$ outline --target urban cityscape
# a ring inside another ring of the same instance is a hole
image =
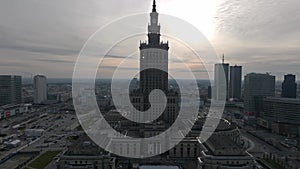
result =
[[[140,40],[136,42],[139,53],[138,62],[139,74],[133,79],[119,79],[99,78],[95,79],[93,89],[80,80],[80,88],[74,88],[74,81],[73,77],[55,78],[44,73],[30,73],[30,77],[25,77],[17,73],[7,74],[0,73],[0,169],[300,169],[300,89],[297,85],[297,70],[284,72],[282,77],[269,72],[254,71],[245,73],[246,65],[227,61],[230,56],[225,53],[220,56],[220,61],[213,64],[213,80],[207,79],[195,79],[197,92],[191,92],[180,87],[180,82],[170,76],[172,40],[165,40],[161,28],[165,26],[160,21],[159,5],[161,1],[151,0],[151,12],[147,11],[148,19],[147,31]],[[113,98],[113,81],[118,84],[129,83],[129,101],[122,98],[127,93],[119,90],[120,103]],[[183,95],[188,98],[199,97],[196,116],[186,117],[192,115],[193,106],[184,106],[182,102],[190,102],[183,99]],[[201,133],[207,126],[207,118],[216,119],[216,123],[212,124],[213,131],[207,139],[203,140]],[[211,117],[211,107],[216,103],[224,102],[224,108],[220,117]],[[183,81],[190,86],[184,87],[190,89],[194,80],[184,79]],[[97,108],[85,106],[96,100]],[[99,109],[101,115],[95,115],[95,109]],[[126,101],[130,102],[133,108],[128,108]],[[180,114],[181,110],[186,110],[185,115]],[[118,108],[118,104],[123,105],[122,109]],[[166,131],[170,131],[167,135],[163,135]],[[74,90],[81,91],[74,94]],[[111,134],[112,129],[115,133]]]

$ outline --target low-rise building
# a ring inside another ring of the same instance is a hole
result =
[[[203,144],[203,150],[201,155],[198,159],[198,164],[197,168],[200,169],[254,169],[257,165],[257,164],[252,155],[251,155],[243,149],[240,145],[236,144],[233,140],[229,139],[227,136],[213,135]]]
[[[299,136],[300,129],[300,99],[288,98],[282,98],[268,97],[263,99],[263,111],[260,117],[257,122],[259,125],[269,129],[273,132],[278,134],[294,136]]]
[[[56,163],[57,169],[111,169],[115,169],[116,162],[114,157],[111,157],[110,153],[107,152],[102,149],[88,138],[86,135],[82,135],[71,145],[65,153],[64,152]]]
[[[24,131],[26,137],[36,138],[42,136],[44,132],[44,129],[26,129],[25,132]]]
[[[28,112],[30,107],[31,107],[31,104],[7,104],[9,105],[5,105],[1,107],[0,108],[0,119],[2,119],[9,118],[9,117]]]
[[[15,148],[21,145],[21,141],[17,139],[18,140],[16,140],[9,142],[8,146],[13,147],[11,148]]]

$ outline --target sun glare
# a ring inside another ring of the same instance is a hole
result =
[[[166,0],[162,1],[158,1],[159,5],[159,12],[162,13],[175,16],[179,18],[183,19],[190,23],[196,27],[209,39],[213,38],[214,30],[214,18],[216,10],[216,6],[217,0],[184,0],[186,1],[180,0]]]

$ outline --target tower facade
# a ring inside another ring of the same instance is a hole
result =
[[[233,66],[230,66],[230,76],[229,93],[229,97],[231,98],[240,99],[241,97],[241,93],[242,77],[242,66],[238,66],[237,65]]]
[[[0,106],[7,104],[11,104],[20,103],[22,102],[22,78],[21,76],[9,75],[0,75]]]
[[[212,97],[216,100],[221,100],[225,99],[227,100],[229,95],[228,94],[228,81],[229,65],[228,63],[224,63],[224,54],[223,56],[222,63],[219,63],[215,64],[214,75],[214,97]],[[224,77],[225,75],[225,79],[223,79]],[[224,89],[226,90],[223,90]]]
[[[153,5],[152,11],[150,14],[150,23],[148,26],[148,41],[140,43],[140,88],[143,93],[148,96],[151,91],[155,89],[160,89],[166,93],[168,89],[168,52],[169,48],[168,43],[161,42],[160,39],[161,34],[160,33],[160,26],[158,22],[158,14],[156,10],[156,4],[154,0]]]
[[[275,94],[275,76],[268,74],[250,73],[245,76],[244,85],[244,118],[247,120],[255,120],[256,117],[259,116],[258,112],[262,111],[263,98],[266,97],[274,96]]]
[[[289,74],[284,76],[284,82],[282,84],[282,91],[281,96],[285,98],[296,98],[297,90],[296,76],[291,74]]]
[[[169,47],[168,42],[165,43],[160,40],[160,26],[158,22],[158,14],[156,10],[156,4],[154,0],[152,10],[150,14],[150,22],[148,26],[148,40],[140,43],[140,73],[139,90],[133,90],[130,95],[131,99],[131,102],[138,111],[147,111],[151,106],[149,100],[149,96],[152,91],[156,89],[162,90],[167,98],[167,104],[162,114],[159,110],[148,113],[143,117],[138,113],[134,114],[136,115],[135,119],[157,119],[154,121],[164,121],[167,125],[173,123],[176,119],[178,115],[179,109],[179,96],[177,92],[173,90],[169,90],[168,85],[168,53]],[[154,104],[158,105],[162,105],[164,98],[160,95],[154,94]]]
[[[41,75],[36,75],[34,78],[34,103],[36,104],[40,104],[47,100],[47,78],[45,76]]]

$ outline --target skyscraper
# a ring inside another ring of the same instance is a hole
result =
[[[22,80],[21,76],[9,75],[0,75],[0,106],[7,104],[17,103],[21,103],[22,101]]]
[[[150,14],[150,24],[148,27],[148,42],[142,42],[140,45],[140,88],[144,94],[148,97],[149,93],[154,89],[160,89],[166,93],[168,89],[168,51],[169,49],[168,42],[166,43],[160,41],[160,26],[158,23],[158,14],[156,10],[156,4],[154,0],[153,5],[152,11]]]
[[[219,63],[215,64],[214,81],[214,99],[219,100],[228,99],[228,79],[229,65],[228,63],[224,63],[224,54],[223,56],[222,63]],[[226,79],[223,79],[224,78]],[[226,90],[223,90],[224,89]]]
[[[140,43],[140,76],[139,89],[131,93],[131,101],[136,109],[140,111],[147,111],[151,106],[149,100],[149,96],[151,92],[155,89],[159,89],[164,92],[167,97],[167,104],[164,112],[155,111],[147,114],[144,118],[149,119],[153,119],[150,117],[160,117],[155,119],[159,121],[163,121],[167,124],[171,124],[176,120],[179,110],[179,102],[178,93],[173,90],[169,90],[168,85],[168,53],[169,47],[168,42],[162,42],[160,39],[160,26],[158,22],[158,14],[156,10],[156,4],[155,0],[153,2],[152,10],[150,14],[150,25],[148,25],[148,41]],[[154,100],[155,104],[160,105],[163,99],[160,95],[156,95]],[[135,119],[141,119],[138,113]]]
[[[47,99],[47,78],[45,76],[41,75],[38,75],[34,76],[34,103],[36,104],[40,104],[46,101]]]
[[[275,95],[275,76],[269,75],[271,74],[266,74],[250,73],[245,76],[244,87],[244,118],[247,120],[254,120],[256,116],[258,116],[260,111],[262,111],[263,99],[264,97],[273,96]]]
[[[240,99],[241,97],[241,93],[242,77],[242,66],[238,66],[237,65],[233,66],[230,66],[230,78],[229,93],[229,97],[231,98]]]
[[[289,74],[284,76],[284,82],[282,84],[282,91],[281,96],[285,98],[296,98],[297,90],[296,76],[291,74]]]
[[[207,94],[208,92],[207,96],[210,100],[212,97],[212,86],[208,86]]]

